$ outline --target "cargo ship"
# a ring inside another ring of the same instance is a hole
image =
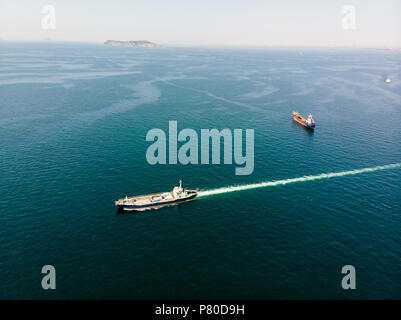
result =
[[[143,195],[128,197],[123,198],[115,201],[115,205],[117,206],[119,210],[126,211],[135,211],[133,210],[142,211],[148,209],[154,209],[159,208],[165,206],[176,204],[188,201],[194,199],[198,195],[199,189],[193,190],[187,190],[182,187],[182,182],[183,181],[179,180],[179,186],[174,187],[171,192],[166,192]]]
[[[315,122],[311,114],[310,113],[307,119],[306,119],[303,117],[297,112],[293,112],[293,120],[299,124],[303,126],[312,130],[314,130],[315,126]]]

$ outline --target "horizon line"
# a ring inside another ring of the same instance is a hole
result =
[[[213,47],[218,48],[287,48],[333,48],[362,49],[370,49],[393,50],[401,50],[401,46],[375,45],[348,45],[344,44],[340,45],[333,45],[327,44],[323,45],[313,44],[307,44],[303,45],[295,44],[280,44],[282,45],[274,44],[193,44],[171,43],[161,43],[150,41],[154,43],[159,44],[163,47],[200,47],[209,48]],[[72,43],[83,44],[104,45],[105,41],[110,40],[109,39],[102,41],[65,40],[46,38],[42,39],[12,39],[0,38],[0,42],[12,42],[25,43],[29,42],[40,43]],[[139,41],[137,40],[120,40],[110,39],[114,41]]]

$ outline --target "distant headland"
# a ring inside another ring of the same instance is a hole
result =
[[[124,41],[112,40],[108,40],[103,43],[106,45],[111,46],[130,47],[161,47],[161,45],[145,40],[133,41]]]

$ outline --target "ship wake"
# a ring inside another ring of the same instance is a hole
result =
[[[397,163],[380,166],[358,169],[354,170],[320,174],[282,180],[270,181],[263,182],[252,184],[234,186],[230,186],[214,189],[202,191],[199,193],[198,197],[203,197],[234,192],[247,190],[259,188],[279,186],[293,183],[310,181],[319,180],[358,174],[373,172],[382,170],[386,170],[398,168],[401,168],[401,162]]]

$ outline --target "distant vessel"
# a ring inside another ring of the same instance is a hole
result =
[[[389,78],[388,78],[384,81],[388,84],[391,83],[391,79]]]
[[[171,192],[167,192],[151,194],[130,197],[126,197],[115,201],[115,205],[121,210],[130,211],[137,210],[141,211],[142,210],[160,207],[187,201],[194,199],[198,194],[198,188],[195,190],[189,190],[182,188],[182,180],[179,181],[179,186],[174,187]]]
[[[299,124],[300,124],[303,126],[313,130],[315,127],[315,122],[313,119],[312,115],[310,113],[307,119],[303,118],[298,112],[293,112],[293,120]]]
[[[151,42],[146,40],[128,41],[110,40],[108,40],[104,42],[104,44],[110,46],[129,47],[146,47],[159,48],[162,46],[161,45],[154,43]]]

